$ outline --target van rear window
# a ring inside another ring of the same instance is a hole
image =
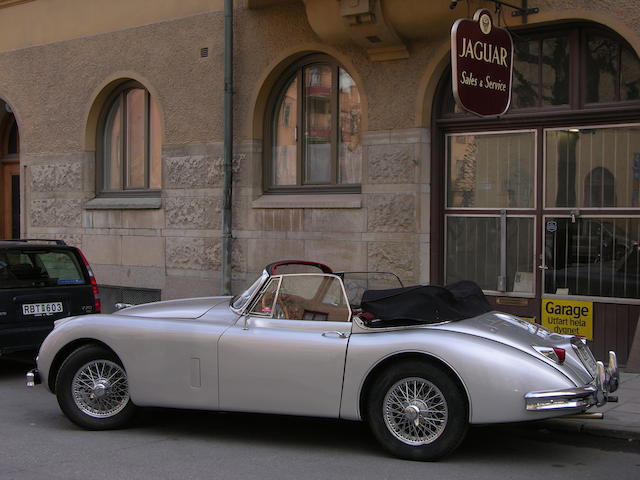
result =
[[[0,251],[0,288],[21,288],[87,284],[86,280],[79,262],[76,256],[72,251],[66,250],[53,251],[47,250],[28,250],[13,249]]]

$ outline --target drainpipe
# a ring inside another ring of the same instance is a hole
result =
[[[224,0],[224,7],[224,170],[223,203],[222,268],[222,295],[231,295],[232,221],[232,180],[233,173],[232,169],[233,153],[233,0]]]

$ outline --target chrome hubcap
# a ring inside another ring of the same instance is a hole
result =
[[[85,414],[95,418],[103,418],[115,415],[124,409],[129,400],[127,377],[122,367],[114,362],[106,360],[96,360],[86,364],[77,371],[72,381],[72,397],[77,407]]]
[[[448,411],[446,401],[441,391],[431,382],[423,378],[411,377],[396,382],[388,391],[383,402],[383,412],[385,424],[389,430],[398,440],[410,445],[422,445],[431,443],[437,439],[445,429],[448,417]]]

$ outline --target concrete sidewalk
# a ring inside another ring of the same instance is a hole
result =
[[[618,396],[619,401],[615,403],[608,403],[602,407],[589,409],[589,412],[603,412],[605,417],[601,420],[595,419],[554,419],[541,422],[546,428],[581,432],[599,436],[626,439],[640,440],[640,374],[621,372],[621,383],[619,389],[611,395]]]

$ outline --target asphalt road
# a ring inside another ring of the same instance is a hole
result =
[[[462,446],[451,457],[436,463],[409,462],[389,457],[376,443],[363,423],[291,417],[156,409],[143,410],[133,427],[125,430],[101,432],[83,431],[71,424],[60,412],[55,398],[42,386],[27,390],[23,380],[28,365],[0,358],[0,425],[2,436],[0,451],[0,480],[151,479],[299,479],[303,480],[320,479],[475,479],[596,479],[637,480],[640,476],[640,446],[637,441],[605,439],[572,433],[550,432],[539,424],[476,427],[471,429]]]

